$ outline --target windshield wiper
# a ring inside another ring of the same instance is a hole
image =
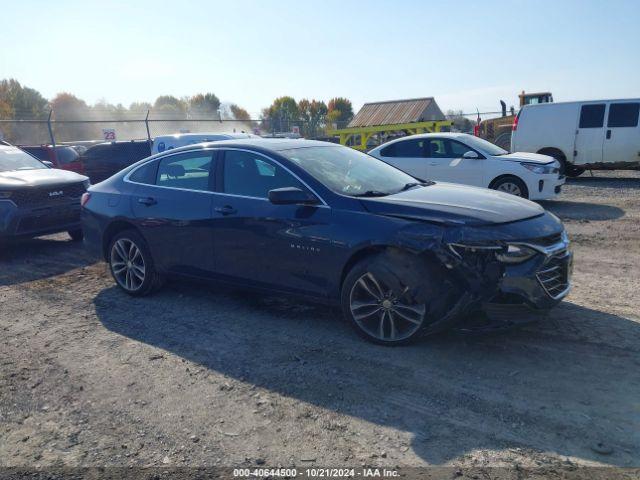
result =
[[[414,187],[421,186],[428,186],[433,184],[433,182],[412,182],[405,184],[402,188],[402,189],[397,193],[408,190]]]
[[[368,190],[362,193],[351,195],[354,197],[378,197],[387,196],[391,193],[374,190]]]

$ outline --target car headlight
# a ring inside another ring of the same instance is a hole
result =
[[[500,262],[510,264],[516,264],[521,263],[531,258],[538,253],[537,251],[531,248],[524,245],[512,244],[508,244],[505,250],[496,253],[496,257]]]
[[[521,163],[522,166],[533,172],[537,174],[551,174],[560,172],[558,168],[552,164],[548,165],[543,165],[531,163]]]
[[[4,199],[8,199],[11,197],[12,193],[11,191],[0,191],[0,200]]]

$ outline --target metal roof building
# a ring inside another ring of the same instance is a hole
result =
[[[389,101],[366,103],[354,117],[346,128],[404,124],[417,122],[436,121],[445,121],[445,117],[432,96],[423,98]]]

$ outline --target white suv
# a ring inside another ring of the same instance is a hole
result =
[[[408,136],[384,144],[370,151],[369,154],[404,171],[417,178],[434,180],[489,188],[509,193],[533,200],[540,200],[553,198],[560,193],[565,177],[560,175],[560,164],[553,157],[531,153],[511,153],[491,143],[472,135],[457,133],[435,133]]]

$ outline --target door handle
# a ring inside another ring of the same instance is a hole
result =
[[[157,204],[157,200],[151,197],[146,197],[142,198],[138,198],[138,203],[148,206],[151,206]]]
[[[228,215],[237,213],[236,209],[229,205],[227,205],[220,207],[216,207],[214,210],[219,213],[223,215]]]
[[[611,131],[609,128],[606,133],[606,139],[611,139]]]

